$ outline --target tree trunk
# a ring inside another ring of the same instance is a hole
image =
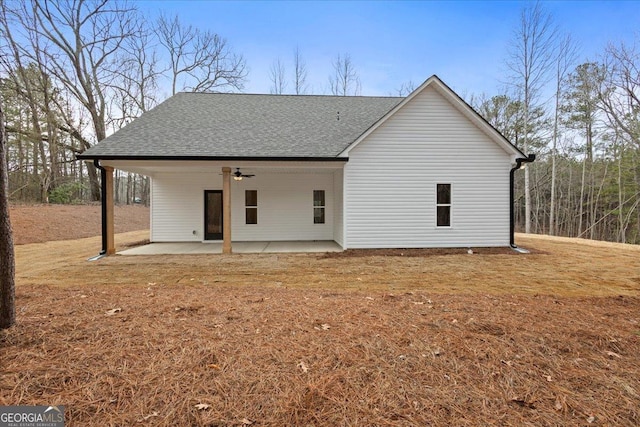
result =
[[[142,196],[141,196],[145,207],[149,207],[150,205],[150,179],[148,176],[144,176],[143,179]]]
[[[131,204],[133,200],[132,193],[132,175],[131,173],[127,173],[127,177],[126,196],[126,205],[130,205]]]
[[[574,211],[572,204],[572,196],[574,187],[573,183],[574,173],[573,164],[570,162],[568,167],[569,171],[569,176],[567,193],[566,208],[566,212],[565,216],[567,220],[568,225],[567,226],[566,236],[574,236],[575,222]]]
[[[135,203],[135,199],[137,195],[138,191],[137,192],[138,180],[142,178],[140,175],[134,173],[133,178],[131,194],[131,199],[133,203]]]
[[[593,158],[593,133],[591,121],[588,121],[586,129],[586,152],[588,168],[588,201],[587,205],[588,211],[587,211],[589,219],[586,226],[590,233],[588,238],[592,239],[594,238],[595,220],[596,222],[595,213],[594,194],[595,190],[594,186],[595,184]]]
[[[40,179],[39,168],[38,145],[36,142],[31,141],[32,145],[31,150],[33,168],[33,179],[32,183],[39,185]],[[41,203],[45,202],[41,199],[41,193],[38,188],[37,200]],[[35,131],[33,129],[29,128],[31,131]]]
[[[114,203],[117,205],[121,204],[120,203],[120,195],[121,191],[120,190],[120,171],[116,169],[114,172]]]
[[[525,165],[524,176],[524,181],[525,203],[525,233],[528,234],[531,232],[531,203],[530,182],[530,178],[529,167]],[[525,126],[525,135],[524,152],[527,156],[529,153],[527,139],[526,134],[527,130]],[[525,120],[525,124],[528,119],[528,114],[525,113],[527,117]]]
[[[586,169],[586,165],[587,159],[586,161],[586,157],[583,161],[582,170],[582,174],[580,192],[580,196],[578,201],[579,205],[578,224],[577,237],[582,237],[583,214],[584,200],[585,181]]]
[[[13,241],[11,225],[9,216],[8,195],[8,175],[6,159],[7,155],[6,148],[6,138],[4,122],[4,112],[0,104],[0,188],[2,191],[0,193],[0,329],[7,329],[15,323],[15,265]]]
[[[595,180],[594,171],[594,167],[593,163],[590,163],[590,167],[588,180],[589,184],[588,201],[588,215],[589,219],[588,223],[589,233],[589,239],[595,239],[595,232],[597,221],[597,202]]]
[[[43,86],[44,106],[47,123],[48,146],[49,156],[49,177],[47,190],[52,190],[57,186],[60,176],[58,150],[59,149],[57,140],[58,136],[55,127],[55,114],[52,109],[51,90],[48,86],[49,82],[48,77],[43,71]]]
[[[97,171],[94,164],[91,162],[86,162],[87,174],[89,178],[91,199],[93,201],[101,201],[101,187],[98,178]]]
[[[556,235],[555,224],[555,216],[556,182],[556,168],[557,146],[558,132],[560,91],[561,89],[560,78],[558,78],[555,100],[554,125],[553,134],[553,142],[551,156],[552,169],[551,174],[551,188],[550,201],[549,224],[548,235]]]
[[[622,150],[617,145],[617,136],[615,140],[616,146],[616,152],[618,159],[618,174],[617,178],[618,190],[618,238],[617,240],[621,243],[626,243],[626,226],[624,221],[624,217],[623,206],[624,206],[622,172]]]
[[[24,159],[28,157],[28,153],[25,153],[25,148],[22,141],[23,141],[21,136],[17,138],[18,150],[18,171],[20,179],[19,179],[18,183],[20,190],[19,197],[18,195],[19,200],[24,201],[25,197],[24,187],[25,187],[28,181],[25,177],[26,177],[26,165],[28,161]],[[22,121],[21,119],[19,126],[20,128],[22,125]]]

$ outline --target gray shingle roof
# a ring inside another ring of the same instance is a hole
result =
[[[271,157],[326,158],[335,157],[402,100],[398,97],[362,97],[229,94],[199,93],[180,93],[175,95],[85,152],[79,157],[89,159],[150,157],[155,158],[170,157]]]

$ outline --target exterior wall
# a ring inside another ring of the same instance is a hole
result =
[[[395,247],[400,248],[431,247],[509,246],[509,171],[511,166],[510,155],[465,117],[432,87],[427,87],[351,151],[345,169],[345,248],[366,248]],[[452,189],[451,228],[436,227],[436,183],[451,183]]]
[[[255,177],[231,182],[232,192],[231,202],[232,212],[232,241],[334,240],[334,179],[332,169],[315,173],[295,172],[257,172]],[[222,190],[222,176],[217,173],[154,173],[152,187],[151,240],[155,242],[169,242],[200,241],[204,240],[204,190]],[[258,190],[258,224],[250,225],[245,224],[245,190]],[[313,224],[313,190],[325,190],[326,205],[325,210],[325,224]]]
[[[280,173],[276,174],[260,173],[256,177],[238,182],[232,182],[233,190],[240,190],[232,192],[232,240],[239,241],[294,240],[333,240],[333,181],[331,173]],[[258,190],[258,224],[252,225],[245,225],[244,204],[244,190]],[[313,224],[313,190],[325,190],[325,224]]]
[[[154,200],[153,196],[154,192],[154,182],[152,178],[149,178],[149,189],[150,195],[149,199],[150,215],[150,241],[152,242],[155,240],[153,239],[154,233],[154,225],[153,221],[154,215]]]
[[[333,173],[333,188],[334,206],[333,221],[334,225],[333,236],[334,240],[340,245],[344,247],[344,233],[343,206],[344,202],[343,197],[343,188],[344,184],[343,179],[344,175],[342,169]]]
[[[152,178],[151,197],[151,232],[150,241],[158,242],[200,241],[203,237],[203,201],[204,197],[202,185],[209,180],[213,180],[214,176],[209,174],[188,174],[169,173],[156,175]],[[219,183],[218,188],[222,188],[222,182],[221,177],[215,176]]]

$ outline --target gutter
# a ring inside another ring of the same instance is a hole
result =
[[[296,156],[292,157],[282,156],[267,157],[263,156],[196,156],[192,155],[184,156],[169,156],[147,155],[134,156],[120,155],[104,155],[80,154],[75,157],[82,160],[136,160],[181,161],[272,161],[319,162],[348,162],[348,157],[304,157]]]
[[[515,244],[515,238],[514,240],[515,230],[514,207],[514,176],[515,172],[521,168],[523,163],[530,163],[534,162],[536,158],[536,154],[530,154],[525,158],[520,158],[516,159],[516,164],[510,171],[510,247],[515,249],[518,248]]]
[[[102,249],[98,256],[92,258],[89,260],[96,260],[107,255],[107,217],[106,194],[106,171],[100,164],[99,159],[94,159],[94,165],[95,167],[100,170],[101,174],[101,218],[102,240]]]

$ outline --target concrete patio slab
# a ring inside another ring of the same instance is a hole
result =
[[[232,246],[234,253],[308,253],[339,252],[343,250],[335,241],[275,241],[273,242],[234,242]],[[218,242],[209,243],[189,242],[179,242],[177,243],[152,243],[118,252],[119,255],[148,255],[171,254],[222,254],[222,243]]]

